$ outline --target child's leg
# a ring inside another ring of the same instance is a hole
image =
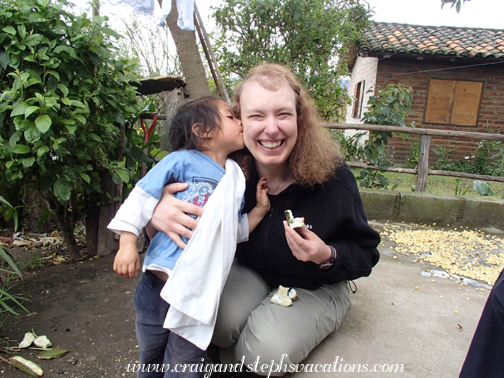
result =
[[[163,324],[169,307],[169,304],[160,298],[160,292],[165,283],[147,270],[141,277],[136,290],[133,301],[136,312],[136,334],[140,352],[139,361],[139,368],[137,371],[137,378],[161,378],[164,376],[163,369],[164,359],[167,348],[169,331],[163,328]]]
[[[168,345],[166,349],[165,360],[165,365],[170,366],[170,370],[165,374],[164,378],[198,378],[203,376],[206,353],[207,352],[200,349],[185,339],[172,332],[171,332],[168,339]]]
[[[137,370],[137,378],[198,378],[202,376],[206,352],[198,348],[193,344],[181,337],[163,328],[164,321],[170,305],[160,297],[160,292],[166,283],[148,271],[142,275],[137,287],[134,298],[134,304],[136,312],[136,332],[140,350],[139,363],[139,370]]]

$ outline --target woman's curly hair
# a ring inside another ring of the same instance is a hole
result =
[[[296,143],[288,159],[288,173],[297,181],[311,187],[317,184],[322,184],[332,177],[336,169],[344,163],[338,145],[323,128],[315,106],[311,98],[297,78],[288,68],[278,64],[269,63],[259,65],[251,69],[248,75],[236,88],[233,100],[233,109],[240,120],[240,101],[244,86],[250,81],[255,81],[267,90],[276,91],[285,79],[296,94],[296,104],[298,135]],[[255,161],[249,150],[245,151],[239,159],[247,178],[255,171]]]

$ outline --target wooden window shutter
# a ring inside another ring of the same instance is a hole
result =
[[[452,112],[451,123],[455,125],[468,126],[477,126],[478,113],[482,91],[483,83],[479,82],[457,81],[455,91],[455,98]]]
[[[451,80],[445,80],[431,79],[430,82],[429,93],[427,103],[427,107],[425,115],[425,123],[449,124],[450,122],[451,115],[455,92],[456,82]]]

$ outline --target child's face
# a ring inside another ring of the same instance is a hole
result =
[[[244,148],[243,133],[243,129],[239,120],[235,116],[230,106],[225,101],[219,101],[218,108],[221,115],[222,121],[220,126],[220,130],[216,131],[214,139],[215,147],[221,151],[225,151],[229,154],[230,153]]]

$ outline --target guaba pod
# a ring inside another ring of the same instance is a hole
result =
[[[35,339],[35,335],[31,332],[26,332],[22,341],[19,345],[18,347],[22,349],[27,348],[32,344]]]
[[[9,359],[10,364],[14,367],[19,369],[33,377],[39,377],[43,376],[43,370],[38,365],[31,361],[27,360],[20,356],[14,356]]]

